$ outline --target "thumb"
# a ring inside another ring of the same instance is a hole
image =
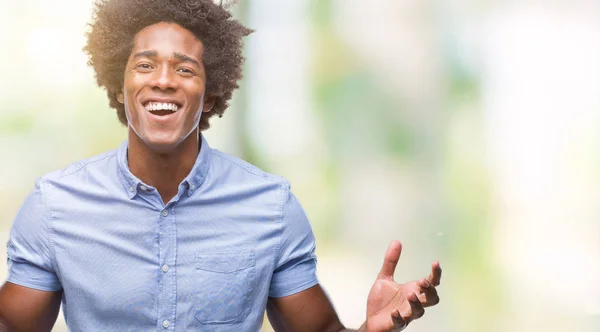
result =
[[[393,279],[393,277],[397,264],[399,260],[402,249],[402,245],[399,241],[395,240],[390,243],[390,244],[386,252],[384,259],[383,265],[380,272],[379,271],[378,279]]]

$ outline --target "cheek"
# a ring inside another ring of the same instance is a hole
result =
[[[185,85],[185,88],[190,99],[190,101],[192,101],[197,104],[201,104],[201,100],[204,96],[205,92],[205,85],[202,83],[193,83]]]
[[[131,96],[142,85],[142,77],[141,77],[135,73],[130,72],[125,74],[124,81],[124,91],[125,93],[130,95],[131,98]]]

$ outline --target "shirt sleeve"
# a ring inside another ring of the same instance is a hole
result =
[[[272,278],[269,291],[269,297],[282,297],[301,292],[319,283],[316,274],[315,238],[307,216],[296,198],[289,190],[289,183],[284,188],[281,224],[282,229],[281,234],[279,250],[275,269]]]
[[[44,183],[41,179],[36,182],[35,187],[25,200],[17,213],[11,229],[7,246],[7,256],[8,274],[7,281],[19,285],[43,291],[58,291],[62,289],[60,282],[54,270],[53,256],[49,239],[49,220],[46,207],[46,196]]]

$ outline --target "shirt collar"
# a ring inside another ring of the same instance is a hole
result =
[[[200,134],[201,141],[200,153],[199,153],[192,169],[185,179],[181,182],[180,187],[185,186],[187,190],[188,196],[198,189],[203,182],[209,169],[210,159],[212,155],[210,146],[204,136]],[[129,198],[131,199],[136,196],[141,187],[146,186],[142,181],[132,174],[129,168],[127,158],[128,141],[127,140],[121,144],[117,150],[117,157],[119,172],[118,172],[120,179]]]

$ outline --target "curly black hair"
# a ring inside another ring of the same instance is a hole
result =
[[[116,109],[118,117],[123,125],[127,125],[124,105],[118,102],[117,97],[122,91],[126,64],[133,48],[135,35],[145,27],[161,22],[175,23],[192,32],[204,45],[203,62],[206,74],[206,96],[215,99],[213,108],[202,116],[199,126],[201,131],[209,128],[209,118],[215,115],[222,116],[234,91],[238,86],[238,81],[242,78],[243,54],[243,38],[253,32],[236,20],[222,3],[217,4],[211,0],[97,0],[94,4],[94,9],[86,44],[84,51],[89,57],[88,63],[94,70],[98,85],[106,89],[110,107]]]

